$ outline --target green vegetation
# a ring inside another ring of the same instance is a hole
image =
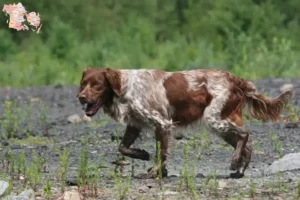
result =
[[[233,74],[252,79],[267,77],[291,77],[300,75],[298,58],[300,50],[299,39],[300,28],[299,23],[300,17],[299,12],[300,4],[298,0],[281,1],[261,0],[246,0],[242,3],[238,0],[219,0],[215,1],[193,0],[125,0],[121,1],[111,0],[93,1],[65,0],[39,1],[23,0],[22,3],[28,11],[35,11],[40,13],[42,26],[40,35],[30,31],[17,31],[9,28],[5,21],[9,18],[2,12],[0,19],[0,65],[0,86],[14,86],[60,84],[78,84],[80,77],[81,70],[87,66],[98,67],[127,68],[154,68],[172,71],[188,69],[211,68],[230,70]],[[15,1],[7,0],[1,4],[16,3]]]

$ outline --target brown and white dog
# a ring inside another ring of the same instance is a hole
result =
[[[234,76],[227,72],[219,70],[204,69],[174,72],[169,72],[158,70],[143,69],[137,70],[120,70],[108,68],[87,68],[83,71],[79,91],[77,96],[81,104],[86,106],[85,111],[87,116],[91,116],[95,115],[101,106],[105,113],[115,120],[127,124],[126,131],[118,149],[124,156],[144,160],[150,160],[149,153],[145,150],[130,148],[135,141],[143,129],[152,129],[155,133],[156,141],[160,143],[161,160],[163,176],[167,176],[166,162],[170,138],[170,134],[177,128],[183,128],[199,122],[211,132],[215,134],[232,146],[235,150],[230,167],[230,170],[236,171],[235,176],[242,177],[251,159],[251,150],[246,144],[248,140],[249,132],[243,128],[242,110],[247,104],[249,116],[262,121],[277,120],[281,112],[288,102],[292,95],[292,91],[289,90],[284,92],[275,98],[269,98],[257,93],[253,83]],[[157,171],[157,166],[148,170],[150,176]]]

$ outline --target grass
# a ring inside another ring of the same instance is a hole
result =
[[[60,157],[59,173],[60,177],[61,185],[61,192],[64,192],[65,190],[65,182],[68,170],[68,161],[70,150],[70,148],[65,148],[63,152],[61,152]]]
[[[282,153],[281,144],[277,135],[271,130],[269,130],[269,134],[271,138],[270,138],[273,143],[273,145],[276,151],[277,156],[279,159],[282,155]]]
[[[14,137],[19,131],[21,121],[20,108],[16,108],[17,106],[15,102],[7,101],[6,100],[5,105],[4,115],[3,118],[5,118],[1,121],[2,127],[2,131],[1,138],[4,139],[9,139]]]

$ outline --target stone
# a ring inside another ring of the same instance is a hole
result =
[[[69,116],[67,120],[68,120],[69,123],[80,123],[82,120],[79,115],[75,114],[70,116]]]
[[[91,122],[92,121],[91,117],[88,117],[85,113],[82,118],[83,121],[87,122]]]
[[[17,196],[24,196],[29,197],[30,200],[34,200],[35,198],[35,192],[31,189],[29,189],[22,192],[22,193]]]
[[[176,195],[179,193],[174,191],[167,191],[169,190],[163,192],[157,193],[160,195]]]
[[[21,193],[18,195],[11,195],[4,198],[6,200],[6,199],[9,200],[33,200],[37,199],[35,197],[35,192],[31,189],[27,190],[26,190]]]
[[[66,185],[71,186],[77,186],[78,185],[77,181],[77,177],[75,176],[70,176],[72,177],[67,177],[65,180]]]
[[[225,188],[227,184],[228,183],[224,180],[220,180],[218,183],[218,187],[221,189]]]
[[[64,197],[63,200],[81,200],[80,195],[77,191],[67,191],[64,193]]]
[[[268,174],[275,174],[279,172],[295,170],[300,169],[300,152],[298,153],[293,153],[287,154],[280,159],[279,159],[275,161],[266,169],[265,173]]]
[[[285,124],[285,128],[299,128],[299,123],[291,122],[289,122]]]
[[[142,185],[142,186],[138,188],[138,192],[141,193],[145,193],[149,192],[150,188],[145,185]]]
[[[196,176],[196,178],[205,178],[205,175],[201,174],[203,173],[198,173]]]
[[[9,183],[5,181],[1,181],[0,179],[0,198],[3,194],[4,195],[8,188],[9,187]]]

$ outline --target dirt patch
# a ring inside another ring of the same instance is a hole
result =
[[[184,133],[183,137],[174,140],[168,159],[169,177],[162,180],[140,179],[133,177],[139,173],[143,173],[153,165],[153,159],[149,162],[124,158],[128,165],[124,166],[122,174],[114,173],[119,171],[112,162],[119,158],[118,147],[118,141],[123,134],[124,126],[116,123],[105,116],[101,112],[94,117],[91,122],[69,123],[67,118],[75,113],[82,117],[83,113],[76,97],[77,86],[53,86],[9,89],[5,88],[0,89],[0,114],[2,139],[0,144],[1,152],[1,175],[2,179],[12,183],[12,191],[23,191],[26,185],[35,189],[37,196],[52,196],[54,200],[63,195],[62,188],[67,191],[75,191],[73,184],[82,197],[97,195],[89,199],[119,199],[122,195],[129,199],[157,199],[163,197],[167,199],[190,199],[194,197],[198,199],[236,199],[240,198],[269,199],[269,197],[278,197],[278,199],[295,199],[300,189],[300,172],[296,170],[269,175],[264,173],[267,167],[274,161],[288,153],[300,152],[300,127],[292,121],[299,117],[300,99],[300,79],[266,79],[255,82],[259,91],[273,97],[279,95],[281,86],[288,83],[292,83],[296,89],[289,110],[281,116],[283,121],[287,117],[291,122],[290,126],[283,122],[263,124],[259,122],[247,120],[246,126],[251,132],[249,140],[249,144],[253,150],[252,160],[244,178],[240,179],[229,179],[229,167],[233,151],[231,147],[213,135],[205,132],[200,128],[194,132]],[[134,146],[147,150],[153,158],[155,150],[155,141],[152,133],[144,133],[141,139]],[[64,187],[66,178],[68,184]],[[7,102],[16,102],[11,105]]]

